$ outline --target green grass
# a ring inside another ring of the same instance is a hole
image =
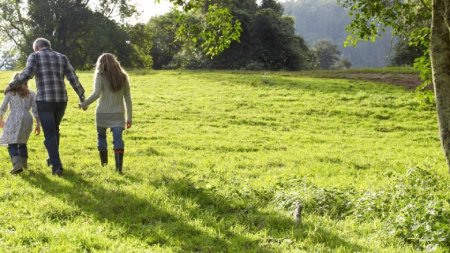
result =
[[[75,93],[69,88],[70,101],[61,128],[61,156],[66,169],[64,177],[54,177],[45,163],[46,155],[42,136],[31,136],[29,143],[30,155],[29,170],[18,176],[9,175],[10,165],[6,148],[0,151],[2,165],[0,187],[0,248],[2,252],[415,252],[434,246],[420,236],[434,230],[441,216],[427,215],[420,219],[422,204],[445,199],[450,181],[439,141],[435,111],[420,110],[414,93],[395,86],[356,80],[326,79],[307,77],[297,73],[284,73],[180,71],[153,71],[137,70],[130,73],[134,111],[133,127],[124,133],[125,146],[124,176],[114,173],[113,155],[109,152],[110,164],[104,168],[100,166],[97,150],[94,117],[95,105],[85,112],[78,109]],[[297,228],[291,218],[292,204],[296,199],[304,204],[303,224]],[[92,89],[92,73],[79,72],[80,79],[89,93]],[[408,224],[416,222],[430,222],[431,229],[424,232]],[[0,72],[0,82],[6,84],[13,72]],[[444,218],[449,209],[445,202],[438,208]],[[445,241],[435,249],[440,252],[447,252]],[[411,203],[418,207],[409,213],[406,208]]]

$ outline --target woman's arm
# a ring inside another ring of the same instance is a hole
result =
[[[124,98],[126,107],[127,115],[127,128],[130,128],[132,124],[132,103],[130,91],[130,86],[128,80],[124,91]]]
[[[96,74],[94,84],[94,90],[91,94],[84,102],[80,103],[80,106],[83,108],[87,108],[87,106],[88,106],[97,99],[99,98],[102,92],[103,87],[102,82],[102,78],[100,74]]]

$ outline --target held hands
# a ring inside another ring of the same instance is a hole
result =
[[[85,112],[88,108],[88,106],[83,107],[80,102],[78,105],[81,110],[82,108]]]
[[[83,107],[81,104],[85,101],[85,97],[84,93],[80,95],[79,96],[80,103],[78,104],[79,108],[84,110],[85,111],[87,110],[88,106]]]

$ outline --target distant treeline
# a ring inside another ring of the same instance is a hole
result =
[[[351,62],[354,67],[377,67],[389,65],[394,55],[394,48],[395,42],[389,32],[385,36],[375,42],[361,42],[355,47],[342,47],[347,35],[345,28],[349,22],[350,18],[347,10],[337,4],[335,0],[290,0],[283,3],[284,13],[295,18],[295,24],[296,32],[302,36],[309,45],[311,45],[318,40],[323,39],[327,39],[338,45],[339,49],[345,57]]]

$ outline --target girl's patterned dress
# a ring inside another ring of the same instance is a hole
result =
[[[28,96],[22,97],[15,93],[14,92],[10,92],[6,94],[2,103],[0,107],[0,115],[4,116],[7,110],[9,104],[10,112],[7,119],[3,129],[3,133],[0,139],[0,144],[4,145],[11,144],[26,144],[32,131],[33,123],[33,119],[31,114],[30,109],[32,110],[33,116],[38,117],[36,106],[35,97],[35,93],[32,91],[30,91]]]

